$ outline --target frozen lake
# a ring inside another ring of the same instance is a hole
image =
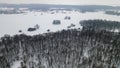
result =
[[[73,24],[72,23],[76,25],[74,28],[82,28],[79,23],[81,20],[96,19],[103,19],[115,21],[120,21],[120,16],[117,16],[104,14],[104,12],[90,12],[82,13],[75,11],[68,11],[65,13],[58,13],[52,14],[49,12],[30,12],[22,14],[1,14],[0,17],[0,37],[5,35],[6,34],[12,35],[19,34],[21,34],[17,31],[22,30],[22,33],[24,33],[28,35],[33,35],[42,33],[46,33],[49,28],[51,32],[59,31],[60,30],[64,29],[68,29],[67,27],[71,25],[69,24]],[[37,23],[40,27],[39,30],[33,31],[34,32],[29,32],[26,30],[30,27],[34,27],[34,25],[36,25]],[[61,20],[61,24],[59,25],[53,25],[53,20]],[[65,18],[64,20],[65,16],[69,16],[72,18],[69,20],[65,20]]]

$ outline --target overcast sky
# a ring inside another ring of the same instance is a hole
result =
[[[117,6],[115,5],[120,6],[120,0],[0,0],[0,3],[16,3],[14,4],[18,3],[16,4],[26,3],[24,4],[28,3],[27,4],[31,3],[35,3],[46,4],[70,4],[77,5],[75,4],[80,5],[87,5],[85,4],[90,5],[113,5]]]

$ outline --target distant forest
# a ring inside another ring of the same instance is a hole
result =
[[[113,6],[99,5],[59,5],[45,4],[0,4],[0,8],[14,8],[14,11],[16,11],[16,14],[20,7],[21,8],[28,8],[29,11],[47,11],[51,9],[54,10],[68,10],[66,11],[76,10],[84,13],[85,12],[90,12],[103,11],[114,10],[118,11],[116,10],[120,10],[120,6]],[[56,8],[58,9],[55,9]]]

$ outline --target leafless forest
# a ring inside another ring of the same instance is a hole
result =
[[[120,37],[120,33],[111,32],[103,30],[99,31],[94,31],[94,29],[85,29],[81,30],[77,29],[71,29],[69,30],[63,30],[58,32],[41,34],[40,35],[28,36],[24,34],[18,35],[16,35],[12,37],[8,35],[5,35],[5,36],[1,38],[0,45],[0,68],[10,68],[13,64],[13,62],[17,61],[21,61],[21,67],[19,68],[119,68],[120,60]]]

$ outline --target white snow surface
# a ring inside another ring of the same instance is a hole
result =
[[[21,61],[15,61],[11,67],[12,68],[20,68],[21,64]]]

